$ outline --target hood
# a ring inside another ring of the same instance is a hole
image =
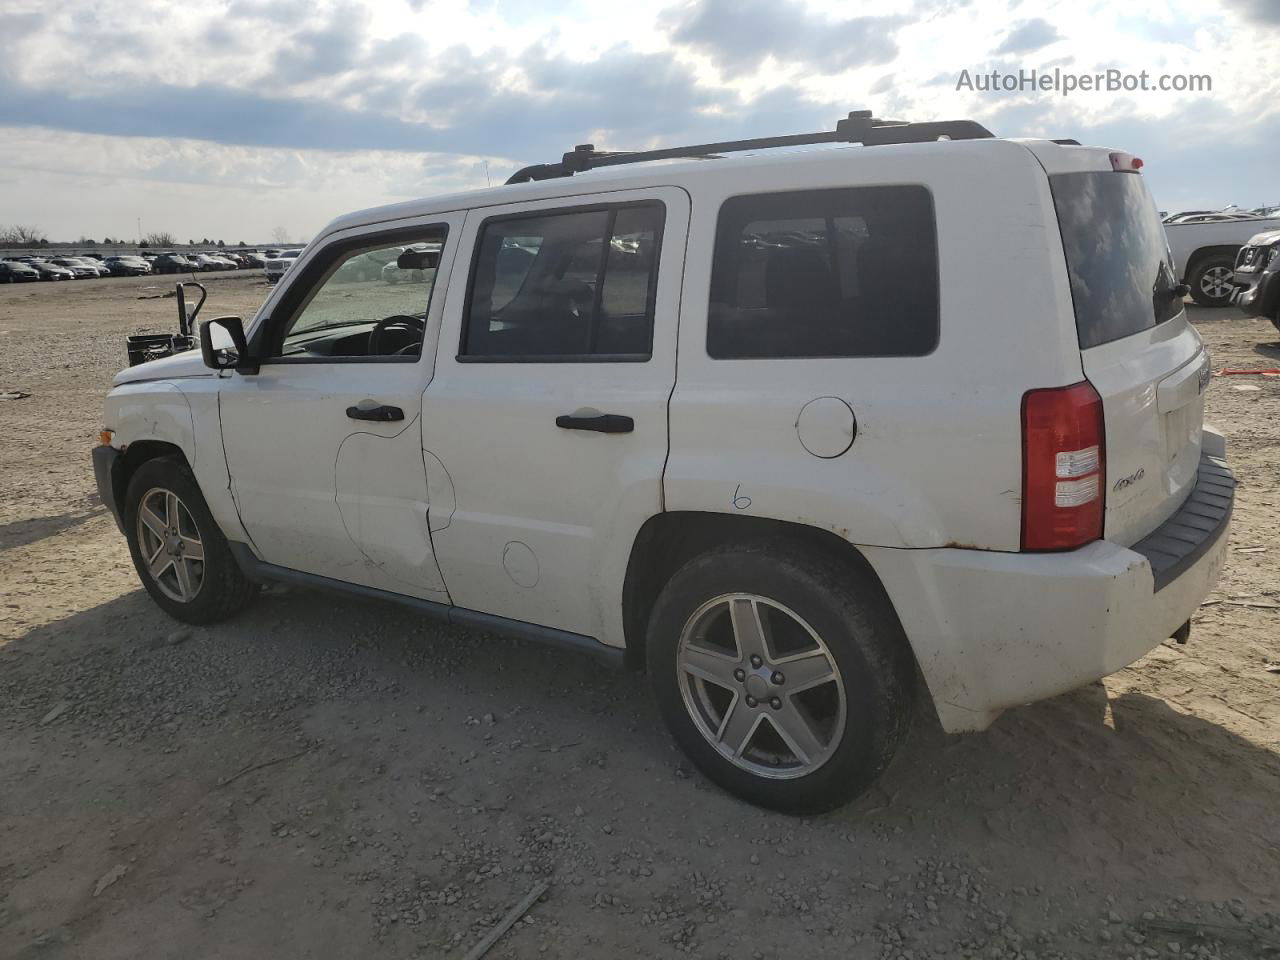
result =
[[[129,383],[199,377],[214,377],[216,372],[205,366],[199,347],[126,368],[115,375],[112,382],[113,387]]]
[[[1247,246],[1266,246],[1280,241],[1280,230],[1270,230],[1254,235],[1248,242]]]
[[[199,336],[193,336],[194,344],[192,349],[125,368],[117,373],[112,380],[113,386],[131,383],[201,377],[215,377],[218,373],[205,365],[199,344]],[[216,349],[230,348],[234,346],[230,333],[220,326],[215,326],[211,328],[211,344]],[[205,321],[200,321],[198,326],[203,327]]]

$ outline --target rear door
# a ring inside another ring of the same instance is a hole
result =
[[[433,513],[432,526],[437,559],[455,605],[600,639],[621,637],[621,588],[629,550],[642,523],[662,510],[661,476],[668,449],[667,408],[675,377],[675,347],[689,203],[683,190],[651,188],[494,207],[470,212],[462,234],[459,266],[449,289],[435,375],[423,398],[422,443],[428,462],[450,479],[455,499],[449,515]]]
[[[1195,484],[1200,456],[1204,390],[1209,380],[1209,359],[1176,291],[1176,275],[1156,208],[1139,173],[1115,171],[1109,151],[1071,147],[1052,147],[1055,152],[1037,150],[1046,165],[1062,237],[1074,308],[1084,374],[1103,399],[1106,445],[1105,538],[1128,545],[1152,531],[1177,510]]]

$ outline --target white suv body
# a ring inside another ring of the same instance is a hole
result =
[[[624,167],[384,207],[338,218],[316,237],[256,314],[235,354],[179,354],[122,371],[105,403],[110,442],[94,456],[104,500],[118,512],[148,590],[179,617],[177,563],[169,563],[167,603],[146,570],[174,559],[144,530],[133,473],[155,456],[172,456],[191,475],[216,529],[199,535],[224,539],[247,580],[275,577],[398,598],[449,620],[646,660],[672,731],[708,775],[757,802],[796,810],[831,806],[871,779],[887,759],[901,723],[880,720],[909,685],[846,691],[855,674],[918,669],[945,730],[984,730],[1004,709],[1072,689],[1123,667],[1181,629],[1218,579],[1233,491],[1222,438],[1202,425],[1208,358],[1181,305],[1154,205],[1122,153],[1050,142],[984,139],[815,150]],[[440,242],[433,283],[344,287],[396,319],[313,323],[343,262],[372,248]],[[799,674],[815,649],[828,657],[809,684],[822,684],[827,706],[803,705],[805,743],[782,718],[794,705],[783,667]],[[559,330],[594,316],[587,349],[532,349],[552,313]],[[804,583],[829,575],[847,614],[807,608]],[[870,638],[908,650],[908,660],[841,652]],[[827,315],[826,297],[857,320],[833,331],[807,318]],[[384,298],[417,292],[422,311],[407,315]],[[173,544],[204,514],[183,506]],[[215,320],[205,330],[211,350],[231,344]],[[748,629],[765,635],[762,657],[748,656]],[[857,719],[884,743],[867,746],[853,728]],[[787,630],[802,638],[791,655],[777,652]],[[769,556],[776,547],[779,590],[770,592]],[[733,636],[716,635],[720,604]],[[742,720],[747,702],[767,717]]]
[[[265,278],[271,283],[277,283],[287,270],[296,263],[302,251],[298,250],[285,250],[276,256],[265,258],[263,266]]]

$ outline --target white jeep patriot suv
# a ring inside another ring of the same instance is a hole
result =
[[[1069,142],[999,140],[971,121],[895,124],[854,113],[832,132],[622,155],[577,148],[559,162],[526,168],[501,187],[344,215],[317,235],[248,325],[226,316],[199,325],[200,346],[121,371],[107,397],[104,443],[93,455],[102,500],[115,512],[146,590],[174,618],[204,624],[235,614],[268,578],[394,599],[448,622],[598,652],[646,671],[671,733],[709,778],[752,802],[797,812],[831,808],[865,788],[888,763],[906,728],[913,692],[926,694],[946,731],[984,730],[1004,709],[1066,691],[1120,669],[1169,637],[1181,638],[1222,568],[1234,487],[1221,436],[1201,425],[1209,360],[1185,312],[1159,219],[1133,156]],[[343,265],[385,251],[420,282],[390,284]]]

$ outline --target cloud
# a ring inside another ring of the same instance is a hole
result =
[[[438,74],[412,86],[395,75],[376,83],[363,79],[340,89],[365,98],[359,108],[330,97],[302,97],[206,84],[197,91],[163,83],[77,96],[11,84],[0,104],[0,126],[45,128],[116,136],[194,139],[241,146],[311,150],[373,150],[450,153],[537,161],[556,158],[575,144],[595,140],[600,146],[643,147],[657,140],[663,143],[697,142],[800,128],[820,120],[822,128],[834,125],[835,116],[794,87],[778,87],[747,101],[731,90],[699,86],[692,70],[669,53],[645,53],[623,46],[611,48],[592,61],[573,61],[536,44],[513,61],[498,64],[459,45],[432,59]],[[516,71],[516,84],[502,81],[508,71]],[[191,109],[192,96],[198,96],[199,109]]]
[[[900,16],[865,16],[836,20],[811,14],[798,0],[696,0],[665,14],[671,42],[706,54],[726,77],[735,77],[753,70],[769,57],[786,62],[803,63],[807,69],[831,75],[858,66],[888,63],[898,54],[894,34],[908,20]]]
[[[344,3],[335,8],[328,23],[321,27],[303,29],[293,33],[287,45],[276,52],[271,80],[285,84],[305,83],[345,72],[356,65],[369,19],[368,10],[355,4]]]
[[[1280,25],[1280,5],[1274,0],[1223,0],[1224,6],[1230,9],[1235,9],[1244,17],[1255,22],[1270,25]]]
[[[1042,18],[1034,18],[1020,23],[1013,28],[994,52],[998,54],[1014,54],[1034,52],[1058,40],[1061,36],[1054,26]]]

